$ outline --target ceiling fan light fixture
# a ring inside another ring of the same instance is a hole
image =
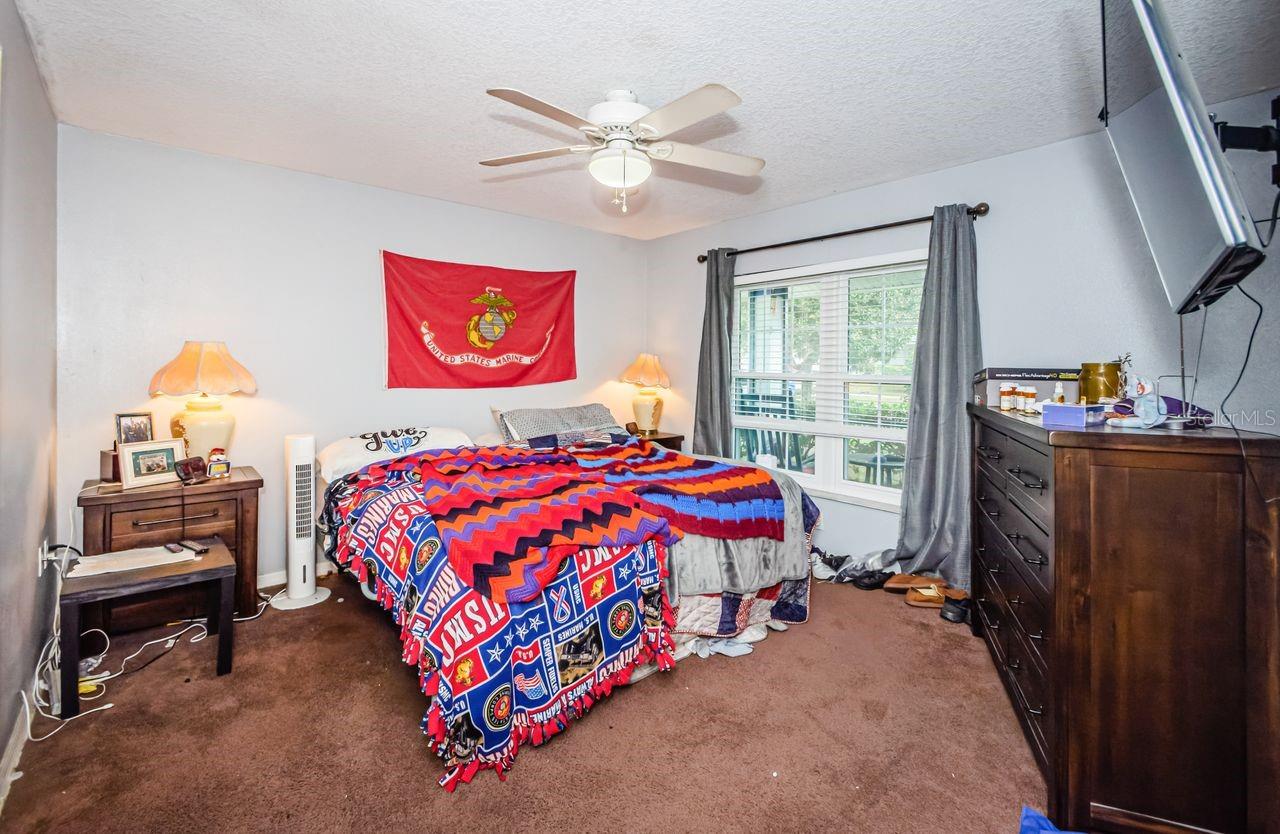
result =
[[[637,187],[646,181],[652,173],[652,163],[644,152],[630,148],[618,147],[607,147],[593,153],[587,168],[592,177],[600,183],[612,189],[631,189]]]

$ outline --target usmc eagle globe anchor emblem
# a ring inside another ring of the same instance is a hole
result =
[[[484,311],[474,315],[466,322],[465,331],[468,344],[481,351],[489,351],[508,333],[517,317],[514,303],[502,294],[502,288],[486,286],[483,294],[470,299],[470,303],[484,306]],[[450,365],[472,364],[490,368],[515,363],[531,366],[542,357],[550,345],[554,324],[547,328],[541,348],[536,353],[528,354],[513,352],[497,355],[487,355],[475,352],[449,353],[436,343],[436,334],[428,322],[423,321],[420,328],[424,344],[431,354],[444,363]]]
[[[466,327],[468,342],[476,348],[488,350],[506,334],[507,330],[514,322],[517,316],[513,303],[501,294],[501,288],[486,286],[484,294],[471,299],[470,303],[485,306],[485,311],[471,317]]]

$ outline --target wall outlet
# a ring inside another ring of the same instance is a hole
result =
[[[37,578],[42,577],[45,564],[48,560],[48,540],[46,537],[42,542],[37,551]]]

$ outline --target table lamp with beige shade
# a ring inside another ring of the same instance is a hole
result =
[[[188,455],[208,459],[212,448],[228,449],[235,424],[234,416],[223,408],[219,397],[235,393],[253,394],[257,391],[256,381],[250,372],[232,357],[224,342],[186,341],[177,357],[157,371],[150,382],[149,391],[151,395],[187,396],[196,395],[187,401],[185,410],[174,415],[171,422],[172,437],[185,439]]]
[[[655,388],[670,388],[670,381],[657,356],[650,353],[641,353],[638,357],[622,374],[621,381],[637,385],[638,390],[632,404],[637,426],[641,435],[657,435],[663,403]]]

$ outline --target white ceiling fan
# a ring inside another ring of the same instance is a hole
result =
[[[587,143],[483,160],[480,165],[500,166],[566,155],[589,153],[588,172],[599,182],[615,190],[615,202],[626,212],[626,191],[642,184],[652,173],[652,159],[747,177],[758,175],[765,163],[762,159],[671,141],[665,137],[693,124],[725,111],[742,102],[739,96],[721,84],[707,84],[655,110],[639,103],[635,94],[624,89],[607,92],[604,101],[591,107],[585,119],[519,91],[505,88],[489,89],[488,94],[559,122],[584,133]]]

